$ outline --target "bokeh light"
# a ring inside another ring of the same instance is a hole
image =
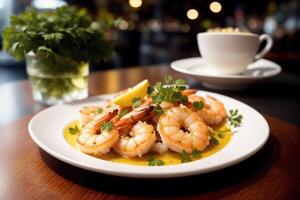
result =
[[[119,29],[123,30],[127,30],[128,28],[128,22],[124,20],[121,20],[118,26],[119,28]]]
[[[129,0],[128,2],[130,6],[134,8],[138,8],[141,7],[142,3],[143,3],[142,0]]]
[[[218,2],[214,1],[212,2],[211,2],[209,7],[212,12],[215,13],[219,13],[222,9],[222,5]]]
[[[197,10],[193,9],[189,9],[186,14],[187,14],[187,17],[192,20],[193,20],[197,19],[199,14]]]

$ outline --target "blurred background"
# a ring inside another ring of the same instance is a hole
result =
[[[109,34],[115,41],[115,52],[112,58],[106,62],[99,65],[92,64],[91,70],[105,70],[115,68],[120,68],[138,65],[144,67],[151,64],[169,63],[176,59],[196,56],[200,56],[197,45],[196,38],[196,34],[210,28],[219,27],[237,27],[241,29],[260,34],[265,33],[270,34],[274,40],[274,45],[271,51],[266,58],[274,61],[278,63],[282,66],[284,72],[300,73],[300,1],[294,0],[268,0],[264,1],[258,0],[172,0],[65,0],[0,0],[0,31],[9,24],[9,16],[21,12],[29,6],[42,10],[55,8],[67,4],[87,8],[95,18],[102,16],[113,16],[120,19],[118,28]],[[2,83],[26,78],[25,66],[25,62],[18,62],[0,50],[0,83]]]

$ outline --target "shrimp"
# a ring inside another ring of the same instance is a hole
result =
[[[168,147],[162,142],[157,142],[152,146],[151,151],[151,152],[155,153],[162,154],[168,151]]]
[[[120,107],[117,105],[112,103],[112,101],[107,101],[104,105],[98,106],[86,106],[79,110],[80,116],[80,123],[81,127],[83,127],[97,115],[100,114],[105,111],[108,111],[116,109],[120,110]]]
[[[118,141],[114,144],[113,149],[118,153],[126,157],[137,157],[135,156],[141,157],[145,154],[148,153],[151,148],[155,142],[156,138],[153,126],[148,124],[144,122],[139,121],[139,122],[135,124],[129,134],[130,135],[122,135]]]
[[[189,96],[194,94],[198,91],[195,89],[186,89],[182,91],[181,90],[181,94],[187,96]]]
[[[122,135],[113,147],[116,152],[126,157],[136,157],[136,156],[140,157],[148,152],[153,145],[156,140],[156,136],[155,134],[154,127],[146,122],[142,122],[149,118],[151,115],[151,111],[153,110],[153,106],[147,102],[137,108],[135,108],[129,113],[124,116],[118,121],[114,123],[115,126]]]
[[[198,111],[197,112],[198,115],[202,118],[204,122],[211,126],[217,125],[224,121],[226,119],[227,115],[226,110],[223,103],[213,97],[208,95],[205,97],[203,97],[195,95],[189,95],[188,98],[190,102],[201,101],[204,103],[204,107]]]
[[[181,105],[176,107],[171,107],[170,109],[166,110],[164,114],[160,117],[158,122],[157,129],[159,133],[164,144],[170,149],[176,152],[180,153],[184,151],[191,154],[193,150],[198,150],[200,151],[207,147],[209,143],[209,130],[207,126],[199,116],[194,112],[185,106]]]
[[[129,132],[133,125],[139,121],[149,118],[150,115],[152,110],[153,110],[153,106],[149,105],[144,105],[144,104],[137,108],[135,108],[130,112],[124,116],[114,123],[114,124],[120,132]]]
[[[81,127],[83,127],[97,115],[98,111],[102,109],[101,107],[97,106],[85,106],[87,107],[83,107],[79,112],[80,112],[80,123]]]
[[[109,131],[101,131],[100,128],[101,125],[111,120],[117,114],[118,110],[116,108],[115,110],[96,115],[91,121],[87,123],[87,124],[79,135],[77,139],[80,148],[82,152],[89,154],[96,155],[101,155],[106,153],[110,151],[110,149],[115,143],[119,138],[119,134],[118,130],[114,127]]]

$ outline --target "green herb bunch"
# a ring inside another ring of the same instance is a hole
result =
[[[58,60],[61,58],[67,58],[76,62],[87,62],[91,61],[95,62],[99,62],[111,55],[113,49],[112,44],[104,35],[104,30],[109,27],[105,26],[114,23],[99,21],[93,21],[91,17],[85,9],[80,9],[73,7],[64,6],[52,11],[42,12],[38,12],[36,9],[30,8],[18,15],[11,16],[10,21],[10,26],[3,29],[3,49],[19,60],[23,60],[26,54],[32,51],[34,54],[54,60]]]

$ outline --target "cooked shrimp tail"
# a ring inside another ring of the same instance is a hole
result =
[[[114,127],[113,126],[111,130],[100,130],[100,126],[105,123],[109,122],[113,117],[115,117],[118,112],[118,110],[116,109],[111,111],[100,114],[94,117],[95,118],[91,121],[85,126],[77,139],[79,146],[80,149],[84,152],[88,154],[96,155],[100,155],[109,152],[114,143],[118,140],[119,136],[119,134],[118,130]]]
[[[186,89],[182,91],[181,90],[181,94],[187,96],[191,95],[196,93],[198,91],[195,89]]]
[[[130,129],[133,125],[139,121],[140,121],[147,117],[147,115],[151,114],[152,109],[153,111],[153,106],[149,105],[141,105],[140,107],[136,108],[135,108],[129,113],[124,116],[114,123],[114,124],[117,128],[119,131],[126,130]]]

